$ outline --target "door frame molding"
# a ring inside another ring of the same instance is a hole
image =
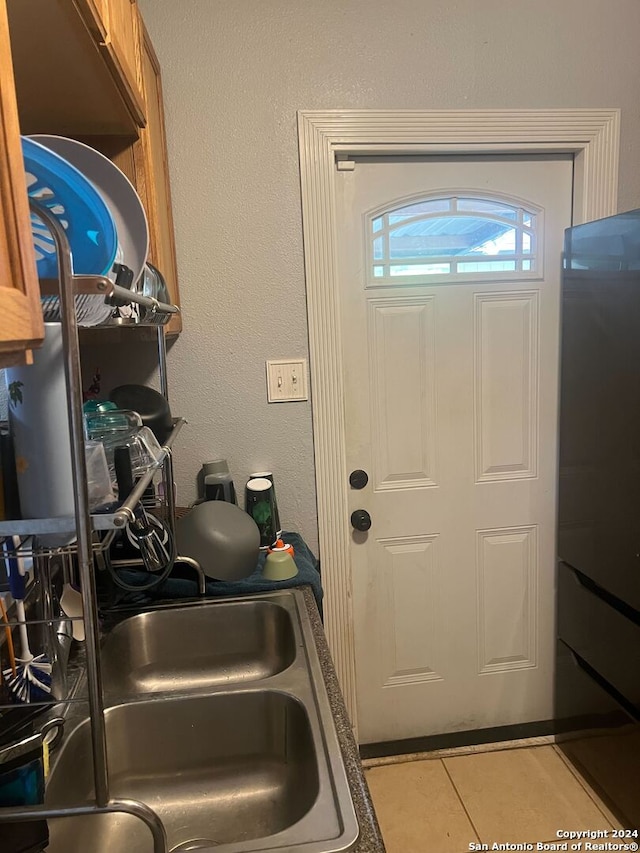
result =
[[[352,583],[349,551],[348,490],[344,406],[343,361],[340,327],[335,179],[339,168],[335,162],[364,154],[570,153],[574,155],[573,225],[617,213],[620,109],[552,110],[388,111],[298,111],[298,126],[304,249],[312,391],[312,410],[320,551],[325,599],[325,630],[353,728],[357,723]]]

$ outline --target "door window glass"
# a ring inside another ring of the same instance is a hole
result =
[[[530,278],[537,273],[540,238],[537,229],[540,216],[534,210],[512,204],[498,198],[453,196],[429,198],[382,212],[378,211],[368,218],[369,276],[378,285],[384,284],[385,279],[405,279],[418,284],[422,278],[433,281],[433,276],[462,279],[501,276]]]

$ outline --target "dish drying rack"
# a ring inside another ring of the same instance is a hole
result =
[[[73,273],[70,247],[64,229],[45,207],[30,199],[31,210],[47,224],[56,246],[59,279],[41,279],[42,296],[59,295],[70,431],[74,492],[75,517],[31,519],[0,522],[0,537],[30,537],[49,534],[74,534],[77,540],[73,545],[57,548],[16,549],[12,555],[30,556],[42,566],[50,565],[50,558],[76,556],[82,593],[83,617],[85,637],[87,696],[80,698],[68,695],[43,705],[47,707],[75,702],[88,703],[91,731],[95,803],[74,807],[49,808],[44,805],[0,808],[0,826],[6,822],[18,822],[120,812],[136,816],[147,825],[152,835],[154,853],[168,853],[167,839],[162,821],[150,807],[140,801],[110,798],[99,646],[99,627],[94,558],[110,546],[118,530],[123,530],[134,517],[134,510],[158,471],[163,470],[167,521],[174,536],[176,517],[171,447],[185,422],[184,418],[174,419],[173,430],[165,442],[156,461],[136,483],[132,491],[115,512],[104,514],[91,514],[89,506],[84,445],[83,400],[77,320],[75,310],[75,296],[79,294],[102,295],[140,304],[155,314],[176,314],[180,308],[121,288],[103,276],[82,276]],[[165,335],[163,324],[147,324],[157,329],[159,375],[162,394],[166,397],[168,392]],[[51,619],[27,619],[27,624],[49,624]],[[51,588],[51,579],[45,567],[43,575]],[[0,709],[16,708],[12,705],[0,705]],[[103,534],[98,542],[95,533]]]

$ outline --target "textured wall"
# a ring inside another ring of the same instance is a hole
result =
[[[638,106],[640,3],[631,0],[339,0],[139,0],[162,65],[177,245],[185,330],[169,354],[172,406],[191,421],[175,452],[180,502],[193,498],[195,475],[203,459],[226,455],[238,482],[253,469],[267,467],[276,472],[282,516],[313,544],[317,541],[310,403],[266,404],[264,359],[307,355],[307,344],[296,125],[297,109],[385,108],[436,109],[487,108],[622,107],[620,210],[640,206],[640,118]]]

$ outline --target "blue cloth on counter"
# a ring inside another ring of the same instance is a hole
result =
[[[261,552],[255,571],[249,577],[235,581],[223,581],[208,579],[206,585],[206,597],[236,596],[307,585],[311,586],[321,615],[323,592],[319,567],[319,562],[300,535],[293,532],[283,532],[282,539],[294,547],[294,559],[299,572],[295,577],[281,581],[268,580],[262,577],[262,571],[267,552]],[[157,587],[147,591],[139,592],[118,590],[118,603],[145,604],[163,599],[193,598],[198,596],[198,584],[193,571],[193,579],[187,579],[170,577]],[[144,571],[128,569],[118,571],[125,582],[132,584],[149,582],[149,574]]]

